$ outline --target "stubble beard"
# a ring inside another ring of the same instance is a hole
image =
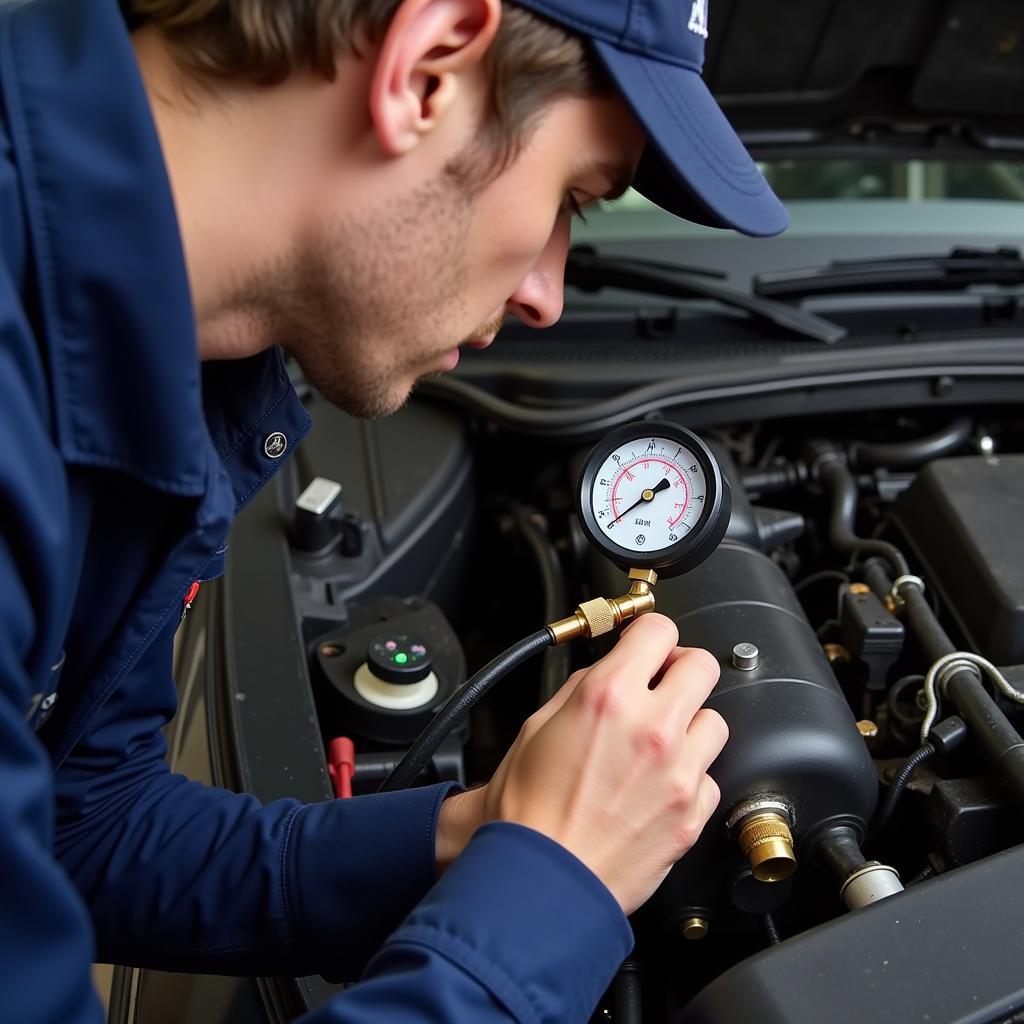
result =
[[[416,380],[435,373],[438,361],[462,339],[452,333],[466,320],[465,291],[469,277],[465,242],[472,209],[452,177],[445,175],[398,200],[319,227],[315,233],[275,268],[262,273],[247,289],[265,331],[295,357],[308,381],[330,401],[354,416],[371,419],[391,415],[404,405]]]

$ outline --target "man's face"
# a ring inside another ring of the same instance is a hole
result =
[[[256,283],[252,295],[275,334],[296,358],[310,382],[336,404],[357,416],[378,417],[400,409],[418,379],[455,368],[459,346],[490,343],[506,315],[513,314],[532,326],[548,326],[560,318],[563,302],[563,278],[573,209],[620,190],[631,178],[645,143],[643,131],[620,98],[564,98],[551,104],[514,162],[498,176],[488,176],[479,155],[481,187],[466,184],[475,171],[473,156],[456,157],[461,169],[456,173],[451,159],[430,178],[367,201],[360,210],[332,217],[328,211],[318,215],[289,256]],[[472,136],[461,152],[473,154]]]

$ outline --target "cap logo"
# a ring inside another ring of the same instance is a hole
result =
[[[691,11],[687,28],[692,32],[707,40],[708,37],[708,19],[707,0],[693,0]]]

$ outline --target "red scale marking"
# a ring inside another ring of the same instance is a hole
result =
[[[677,464],[666,459],[659,458],[643,459],[644,468],[649,466],[650,462],[656,462],[664,466],[677,476],[672,486],[683,486],[686,495],[684,503],[675,503],[677,508],[683,509],[676,518],[667,520],[669,527],[675,527],[685,515],[691,500],[691,494],[690,489]],[[629,471],[629,466],[622,468],[616,477],[613,485],[610,503],[613,512],[617,513],[616,503],[622,499],[617,493],[623,477],[627,477],[632,482],[635,478]],[[634,462],[634,466],[638,463]]]

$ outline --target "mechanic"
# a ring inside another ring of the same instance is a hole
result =
[[[190,586],[221,571],[231,521],[311,426],[285,375],[279,343],[326,396],[357,416],[381,416],[400,408],[418,378],[454,367],[460,344],[489,344],[507,314],[541,328],[558,320],[572,212],[631,183],[680,215],[761,235],[782,230],[786,216],[698,77],[708,25],[706,1],[500,0],[24,0],[0,6],[0,630],[0,1016],[13,1022],[97,1022],[103,1017],[89,977],[91,960],[209,973],[363,976],[308,1020],[585,1021],[633,942],[627,919],[696,839],[720,797],[707,771],[727,739],[726,723],[703,705],[718,675],[707,652],[678,648],[674,624],[655,614],[633,623],[607,657],[574,677],[528,722],[490,784],[467,793],[448,785],[316,805],[272,803],[206,787],[169,772],[161,730],[175,711],[171,645]]]

